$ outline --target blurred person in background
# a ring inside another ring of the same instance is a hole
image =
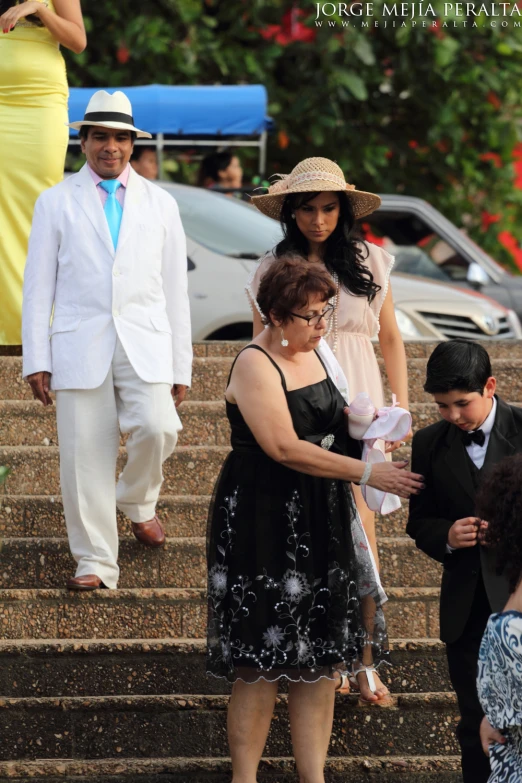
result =
[[[131,159],[131,166],[138,174],[149,180],[157,180],[159,168],[156,148],[152,146],[140,145],[135,145]]]
[[[34,205],[41,192],[55,185],[62,179],[69,132],[67,127],[68,115],[67,109],[68,89],[65,63],[59,48],[63,46],[78,54],[86,48],[86,35],[79,0],[46,0],[16,3],[11,0],[0,0],[0,173],[0,345],[21,345],[21,317],[23,276]]]
[[[227,149],[206,155],[202,160],[198,176],[197,185],[200,187],[220,190],[221,189],[241,189],[243,182],[243,170],[239,158]]]

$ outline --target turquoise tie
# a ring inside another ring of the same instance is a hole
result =
[[[116,197],[116,192],[121,186],[121,182],[117,180],[102,180],[99,184],[108,194],[104,207],[104,211],[106,216],[114,247],[116,250],[122,217],[123,210],[121,205]]]

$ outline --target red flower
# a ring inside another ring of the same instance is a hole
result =
[[[509,231],[501,231],[497,237],[499,241],[508,251],[512,256],[518,268],[522,271],[522,251],[515,237]]]
[[[259,30],[262,37],[266,40],[273,40],[282,46],[284,46],[297,41],[309,43],[313,43],[316,38],[316,30],[308,27],[299,20],[308,18],[305,11],[294,6],[282,16],[282,25],[270,25]]]
[[[497,222],[501,219],[501,214],[491,214],[486,211],[482,211],[481,216],[481,231],[485,232],[488,230],[489,226]]]
[[[489,152],[479,155],[480,160],[486,161],[489,160],[493,161],[495,168],[502,168],[502,159],[498,153]]]
[[[487,100],[496,110],[500,109],[502,104],[498,96],[491,90],[490,90],[487,95]]]
[[[516,174],[516,178],[514,182],[514,186],[518,189],[522,189],[522,143],[518,143],[514,148],[513,151],[514,169]]]
[[[125,44],[121,44],[117,50],[116,55],[117,59],[120,64],[126,64],[130,58],[130,52],[128,48],[127,48]]]
[[[374,244],[378,246],[384,246],[384,238],[376,235],[372,233],[371,226],[369,223],[362,223],[361,226],[365,240]]]
[[[387,159],[391,159],[392,158],[394,153],[393,152],[392,150],[387,150],[385,154],[385,158]]]
[[[408,142],[408,146],[412,149],[414,149],[418,148],[419,144],[416,140],[411,140]]]
[[[440,28],[440,22],[439,20],[435,20],[428,29],[433,34],[440,40],[444,39],[445,38],[445,34]]]
[[[281,25],[270,25],[266,27],[259,29],[259,33],[265,40],[269,40],[275,37],[276,33],[277,35],[281,29]]]
[[[280,130],[277,137],[278,139],[278,144],[279,148],[284,150],[285,149],[289,146],[290,140],[287,134],[284,130]]]

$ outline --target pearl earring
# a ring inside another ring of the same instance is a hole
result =
[[[295,214],[293,213],[291,213],[291,218],[294,219],[295,219]]]
[[[288,344],[288,340],[284,337],[284,332],[282,328],[281,329],[281,344],[283,347],[287,347],[289,343]]]

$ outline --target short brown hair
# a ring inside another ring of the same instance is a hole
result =
[[[271,313],[284,324],[291,318],[291,312],[306,305],[311,295],[316,295],[321,297],[323,301],[330,299],[335,295],[336,289],[332,278],[324,265],[316,262],[309,262],[297,255],[290,254],[282,256],[273,262],[261,278],[257,296],[257,302],[263,314],[265,323],[271,324]]]

